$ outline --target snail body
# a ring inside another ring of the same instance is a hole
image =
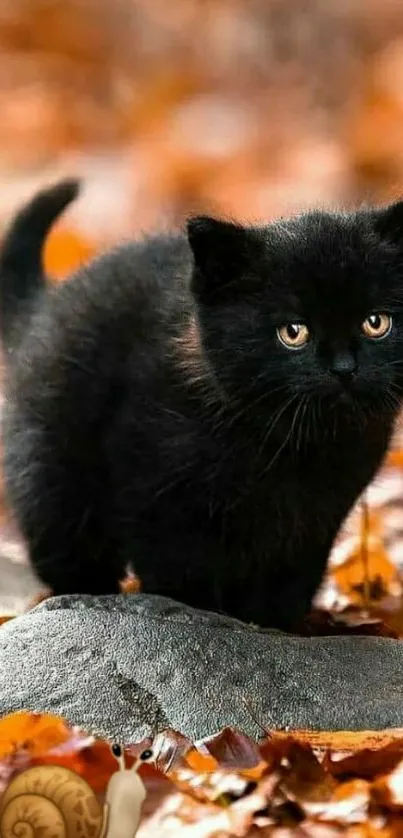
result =
[[[116,743],[111,746],[111,750],[119,765],[119,771],[112,775],[108,783],[105,797],[104,814],[104,824],[102,838],[135,838],[141,819],[141,810],[146,794],[145,786],[137,772],[140,765],[153,759],[153,751],[149,749],[144,750],[133,764],[130,769],[126,768],[124,747]]]
[[[131,769],[125,769],[117,772],[110,778],[105,798],[105,814],[106,838],[134,838],[141,820],[141,807],[146,795],[145,787],[139,775]]]
[[[16,834],[22,838],[34,838],[37,834],[41,838],[93,838],[99,838],[102,826],[102,808],[96,796],[86,781],[65,767],[50,765],[42,765],[29,768],[14,778],[2,796],[0,806],[0,838],[15,838]]]

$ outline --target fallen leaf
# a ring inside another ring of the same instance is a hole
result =
[[[372,779],[382,774],[388,773],[394,770],[399,763],[403,760],[403,739],[399,739],[386,745],[377,749],[363,748],[340,758],[335,754],[328,753],[325,755],[324,764],[327,770],[335,777],[349,777],[356,776],[364,778]]]
[[[366,748],[373,750],[378,750],[390,744],[403,742],[403,728],[392,728],[379,731],[323,731],[305,730],[271,731],[271,739],[267,742],[262,743],[261,748],[262,757],[270,761],[273,748],[284,748],[284,742],[287,749],[290,743],[297,742],[310,745],[315,752],[326,751],[354,753]],[[283,750],[282,755],[287,752]]]
[[[394,811],[403,811],[403,760],[386,776],[378,779],[373,785],[372,790],[372,794],[377,803]]]
[[[365,780],[355,779],[343,784],[337,788],[329,800],[313,801],[303,801],[302,805],[307,814],[321,820],[335,822],[340,824],[359,823],[364,823],[368,817],[370,798],[370,786]]]
[[[4,624],[15,617],[16,615],[14,614],[12,615],[0,615],[0,626]]]
[[[71,735],[71,731],[63,720],[51,716],[26,713],[16,713],[7,716],[0,720],[0,759],[19,751],[27,752],[32,757],[47,753],[52,748],[66,741]]]
[[[228,727],[223,729],[220,733],[214,735],[203,740],[203,750],[215,759],[220,766],[231,769],[235,768],[240,769],[249,769],[256,768],[261,762],[261,757],[259,747],[248,737],[232,728]]]
[[[335,780],[319,761],[309,744],[303,744],[293,741],[290,745],[281,763],[283,771],[281,786],[287,796],[303,805],[308,801],[325,801],[330,799],[337,785]]]
[[[367,562],[368,579],[365,583],[363,560],[361,548],[359,548],[342,564],[332,568],[332,576],[342,592],[347,595],[350,602],[362,606],[365,584],[368,588],[369,601],[377,603],[390,594],[396,595],[401,593],[401,582],[396,567],[389,558],[383,544],[376,542],[375,546],[368,545]]]
[[[329,636],[352,635],[364,635],[397,638],[399,635],[397,631],[379,616],[369,616],[360,608],[351,607],[341,612],[335,613],[317,609],[311,612],[296,628],[297,633],[304,636]]]
[[[120,589],[122,593],[133,594],[138,593],[141,589],[141,583],[139,579],[133,574],[128,574],[125,578],[120,584]]]

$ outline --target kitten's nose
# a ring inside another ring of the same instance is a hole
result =
[[[356,371],[357,367],[356,360],[351,352],[338,352],[331,361],[330,372],[342,381],[348,381],[352,379]]]

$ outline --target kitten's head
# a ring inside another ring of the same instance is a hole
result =
[[[397,405],[403,392],[403,205],[403,201],[386,209],[359,211],[346,215],[315,212],[263,227],[249,228],[205,217],[188,221],[188,236],[194,259],[193,290],[196,301],[202,342],[215,373],[228,397],[239,401],[259,399],[262,410],[267,396],[268,403],[317,399],[349,411],[374,407],[378,410],[388,410]]]

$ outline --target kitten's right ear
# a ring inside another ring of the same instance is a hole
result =
[[[375,211],[375,227],[378,233],[384,238],[397,244],[403,245],[403,201],[398,201],[386,207]]]
[[[194,272],[192,282],[192,290],[199,299],[214,301],[238,292],[240,282],[244,277],[253,258],[253,252],[257,247],[257,241],[252,230],[232,222],[215,219],[207,216],[200,216],[189,219],[187,223],[187,235],[194,259]]]

